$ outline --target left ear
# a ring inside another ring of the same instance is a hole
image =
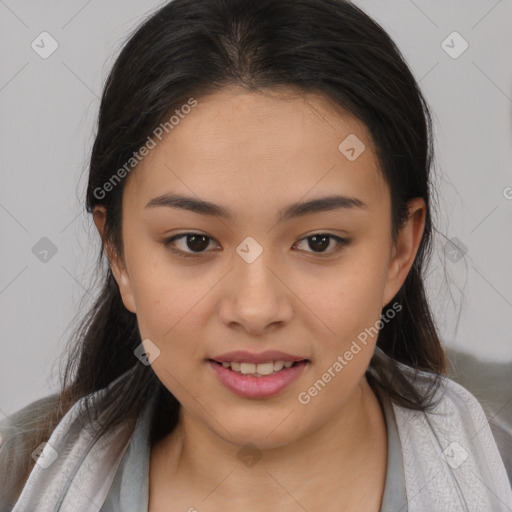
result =
[[[408,201],[408,218],[398,233],[396,243],[393,244],[391,257],[387,273],[383,297],[383,302],[382,307],[387,305],[400,289],[405,280],[414,261],[423,233],[425,224],[426,206],[423,198],[419,197]]]

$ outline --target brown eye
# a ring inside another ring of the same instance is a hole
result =
[[[345,246],[349,244],[349,240],[344,238],[339,237],[328,233],[316,233],[300,240],[300,242],[307,240],[308,242],[308,246],[311,251],[305,251],[315,253],[321,256],[325,254],[328,255],[335,253],[339,251]],[[333,239],[336,243],[334,249],[330,251],[326,251],[330,244]]]
[[[319,250],[321,252],[328,248],[331,238],[327,235],[315,235],[308,238],[308,244],[311,249],[315,251]]]
[[[198,251],[198,252],[202,251],[206,249],[209,243],[209,239],[207,236],[199,234],[200,235],[194,234],[190,235],[186,235],[186,246],[195,252]]]
[[[203,253],[208,246],[212,238],[204,234],[198,233],[185,233],[176,235],[164,241],[164,245],[180,256],[185,257],[192,257],[196,255],[199,256]],[[177,242],[181,242],[181,247],[176,248]]]

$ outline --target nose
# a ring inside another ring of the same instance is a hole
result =
[[[243,330],[252,335],[261,335],[280,326],[281,327],[289,323],[293,316],[293,293],[284,281],[284,277],[275,266],[264,257],[265,251],[254,262],[248,263],[242,259],[235,262],[235,268],[229,273],[229,277],[219,310],[219,318],[227,327]]]

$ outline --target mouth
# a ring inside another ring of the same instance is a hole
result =
[[[229,390],[239,396],[252,399],[261,399],[273,397],[281,393],[302,375],[308,368],[311,362],[308,358],[295,361],[286,361],[280,360],[255,363],[231,361],[231,362],[208,359],[206,361],[219,381]]]
[[[221,362],[213,359],[209,359],[211,362],[223,367],[223,368],[242,375],[257,377],[265,377],[276,374],[293,367],[310,362],[309,359],[305,359],[294,361],[287,361],[281,360],[269,361],[261,363],[242,362],[234,361],[229,362],[225,361]]]

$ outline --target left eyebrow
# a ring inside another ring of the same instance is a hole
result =
[[[298,202],[289,205],[278,212],[278,221],[283,221],[305,216],[311,214],[340,209],[347,210],[364,209],[368,209],[368,205],[358,198],[354,197],[339,195],[331,195],[304,202]],[[235,216],[233,212],[225,207],[205,200],[179,194],[164,194],[150,200],[144,208],[163,207],[185,209],[199,214],[224,218],[229,220],[233,220]]]

